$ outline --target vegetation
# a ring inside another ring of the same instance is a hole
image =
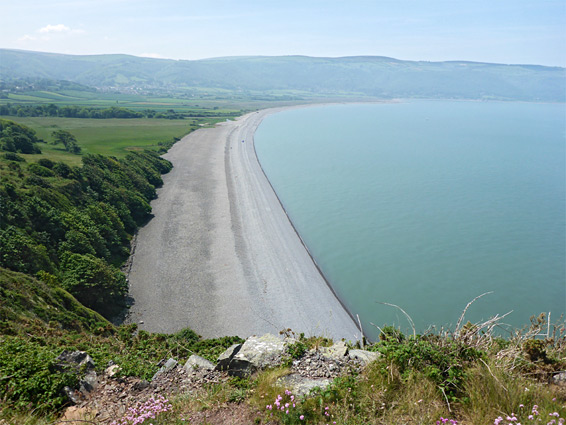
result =
[[[151,109],[146,108],[141,111],[136,111],[127,108],[112,106],[108,108],[98,108],[73,105],[59,106],[53,103],[45,104],[18,104],[8,103],[4,105],[0,105],[0,115],[8,116],[27,117],[61,117],[65,118],[120,119],[147,118],[164,119],[174,120],[175,119],[214,117],[233,117],[233,112],[224,112],[216,110],[209,111],[201,110],[194,110],[178,112],[173,109],[169,109],[161,112]]]
[[[57,130],[52,133],[53,140],[52,144],[58,144],[60,143],[64,145],[66,151],[74,154],[78,154],[81,152],[81,148],[78,146],[76,138],[72,134],[67,131],[63,130]]]
[[[162,184],[160,174],[170,171],[171,165],[151,151],[130,153],[123,159],[91,155],[82,157],[83,167],[72,167],[63,162],[54,162],[47,158],[27,164],[10,155],[0,162],[1,178],[0,195],[3,200],[0,212],[0,266],[24,273],[33,274],[41,271],[51,273],[60,286],[68,290],[85,305],[95,309],[109,317],[122,308],[127,288],[124,275],[116,268],[129,255],[129,238],[148,217],[151,210],[148,202],[155,197],[155,187]],[[69,149],[76,145],[73,136],[60,130],[58,134]],[[3,126],[12,131],[22,129],[30,134],[30,143],[34,146],[33,132],[21,126],[4,122]]]
[[[136,330],[136,325],[115,327],[99,314],[85,307],[59,285],[52,275],[40,273],[42,280],[20,273],[0,268],[0,399],[10,408],[2,414],[31,408],[42,414],[54,413],[68,402],[62,390],[65,385],[74,386],[77,382],[77,376],[69,373],[54,373],[57,356],[64,350],[81,350],[90,353],[101,373],[110,360],[120,365],[122,375],[150,379],[158,369],[157,363],[164,357],[173,356],[179,359],[187,359],[192,353],[198,353],[205,358],[214,359],[229,346],[242,340],[235,337],[228,337],[211,340],[203,340],[189,328],[174,335],[154,334]]]
[[[48,152],[52,145],[43,146],[47,154],[39,154],[37,133],[23,125],[0,119],[0,357],[0,424],[52,424],[68,402],[62,388],[76,385],[80,377],[70,372],[54,373],[62,350],[83,350],[92,356],[100,373],[110,361],[120,366],[120,375],[150,379],[157,370],[159,361],[170,356],[184,362],[193,352],[214,361],[223,350],[242,339],[232,337],[204,340],[188,328],[174,335],[148,333],[137,329],[136,325],[115,326],[107,320],[122,310],[127,289],[124,275],[117,269],[129,253],[129,240],[134,231],[150,217],[149,202],[171,166],[154,151],[125,152],[122,158],[90,154],[72,156],[81,160],[81,165],[59,160]],[[234,409],[236,416],[243,408],[256,424],[423,424],[446,423],[458,424],[541,423],[563,423],[566,416],[566,389],[548,385],[549,378],[558,371],[566,370],[566,329],[563,322],[551,328],[544,317],[533,318],[530,327],[505,340],[492,334],[494,322],[460,325],[452,332],[441,334],[405,335],[395,328],[383,327],[379,341],[363,348],[381,353],[381,357],[361,372],[354,371],[334,380],[329,389],[314,389],[308,397],[298,397],[276,383],[278,378],[289,373],[293,360],[303,357],[308,350],[331,344],[329,339],[296,336],[279,368],[261,372],[246,379],[232,379],[225,383],[205,386],[189,396],[182,394],[168,400],[161,398],[140,401],[138,415],[154,413],[153,425],[178,425],[205,412]],[[119,423],[130,424],[128,419],[115,418]],[[58,133],[62,138],[74,135],[68,132]],[[155,148],[168,149],[166,142]],[[293,336],[290,329],[281,332]]]
[[[2,50],[2,62],[0,72],[6,80],[23,77],[62,79],[108,91],[132,94],[162,94],[182,96],[188,99],[236,99],[240,101],[259,100],[273,102],[336,98],[340,97],[373,99],[378,98],[432,98],[487,99],[542,101],[565,101],[564,68],[527,65],[511,65],[465,62],[412,62],[383,57],[318,58],[299,56],[271,57],[236,57],[189,61],[181,61],[145,58],[122,55],[76,56],[7,50]],[[9,93],[8,98],[15,101],[18,97]]]
[[[36,154],[42,153],[40,149],[37,145],[39,141],[35,135],[35,131],[31,129],[13,122],[4,120],[0,120],[0,148],[1,150],[13,153]],[[17,156],[8,156],[12,158],[17,158]]]

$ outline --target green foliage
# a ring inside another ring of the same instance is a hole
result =
[[[57,130],[52,133],[53,140],[52,144],[56,144],[60,143],[64,145],[65,149],[69,152],[74,154],[78,154],[81,152],[81,148],[78,146],[77,141],[74,135],[67,131],[63,130]]]
[[[95,155],[85,155],[83,168],[72,167],[64,163],[42,158],[26,167],[20,167],[18,163],[0,160],[3,182],[0,186],[0,196],[3,201],[0,205],[0,267],[31,274],[44,271],[54,274],[62,285],[84,303],[108,316],[123,308],[123,299],[126,292],[125,276],[113,266],[118,265],[128,257],[130,235],[148,218],[151,211],[149,201],[155,197],[155,186],[162,184],[160,174],[171,169],[170,163],[149,152],[130,153],[126,159],[121,160]]]
[[[122,375],[150,379],[157,370],[159,360],[173,356],[181,361],[195,353],[214,361],[227,348],[235,343],[243,342],[242,338],[232,337],[204,340],[190,329],[185,329],[173,335],[155,334],[137,330],[137,325],[115,327],[98,314],[86,308],[60,286],[57,276],[43,272],[37,273],[41,280],[19,273],[0,268],[0,399],[9,404],[14,410],[37,409],[42,412],[55,411],[66,401],[61,392],[63,386],[76,384],[76,375],[53,373],[53,365],[57,356],[64,350],[82,350],[88,352],[94,359],[98,372],[102,371],[111,360],[120,366]]]
[[[4,154],[4,158],[11,161],[24,162],[25,162],[25,159],[22,157],[13,152],[5,152]]]
[[[37,163],[32,163],[28,165],[28,170],[32,173],[41,177],[52,177],[56,174],[52,171],[50,169],[40,165]]]
[[[109,317],[125,306],[123,300],[127,292],[127,283],[124,275],[117,269],[91,254],[82,255],[82,254],[65,252],[62,256],[61,271],[61,286],[76,297],[82,304],[99,312]]]
[[[0,228],[0,267],[5,267],[17,271],[32,274],[42,270],[52,271],[55,268],[49,256],[47,248],[29,236],[24,232],[14,226],[8,226],[4,229]]]
[[[0,149],[10,152],[28,154],[41,153],[41,149],[35,144],[39,141],[36,136],[34,130],[11,121],[3,120],[0,119]]]
[[[465,377],[465,372],[467,368],[485,355],[482,351],[458,341],[431,335],[411,337],[406,337],[401,333],[391,328],[385,328],[388,330],[380,336],[381,341],[376,348],[387,360],[395,365],[404,379],[415,373],[421,373],[436,384],[449,398],[456,399],[460,394],[461,385]]]
[[[12,401],[15,409],[23,410],[32,408],[41,413],[47,413],[58,409],[67,402],[66,395],[61,391],[64,386],[76,386],[78,377],[70,373],[53,373],[53,366],[54,360],[60,353],[56,347],[45,346],[37,342],[9,336],[0,336],[0,395]]]

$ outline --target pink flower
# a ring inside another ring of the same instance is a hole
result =
[[[299,419],[302,420],[304,420],[304,415],[300,415]]]

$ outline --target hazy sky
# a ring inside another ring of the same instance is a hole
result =
[[[378,55],[410,60],[457,60],[566,66],[566,0],[346,0],[240,0],[236,1],[178,0],[0,0],[0,47],[73,54],[125,53],[134,55],[181,59],[195,59],[226,56],[259,55],[298,55],[321,56]]]

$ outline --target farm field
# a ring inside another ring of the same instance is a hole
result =
[[[48,117],[11,117],[1,117],[19,123],[34,129],[37,133],[38,138],[43,139],[46,143],[41,145],[42,155],[22,155],[28,160],[35,160],[42,156],[57,161],[64,161],[68,163],[77,165],[81,163],[81,156],[71,154],[65,151],[62,145],[50,145],[52,131],[65,130],[73,134],[76,138],[83,154],[89,153],[123,157],[130,151],[158,147],[160,142],[168,142],[175,137],[180,138],[201,126],[210,125],[225,119],[226,118],[200,118],[179,120],[157,119],[91,119]]]

